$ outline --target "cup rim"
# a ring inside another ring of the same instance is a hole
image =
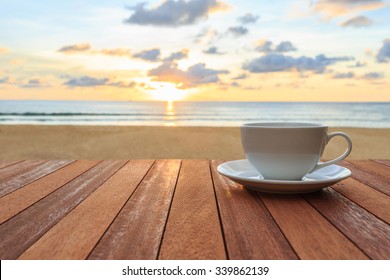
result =
[[[255,123],[246,123],[241,125],[241,127],[256,128],[264,128],[279,129],[281,128],[286,129],[291,128],[289,129],[296,128],[325,128],[329,126],[319,123],[299,122],[257,122]]]

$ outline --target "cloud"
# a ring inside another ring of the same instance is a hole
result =
[[[380,72],[370,72],[365,74],[360,78],[364,79],[371,80],[381,79],[384,78],[384,74]]]
[[[179,69],[177,63],[173,62],[165,62],[158,67],[148,71],[148,75],[155,78],[153,80],[160,81],[169,82],[177,84],[181,88],[187,88],[194,87],[205,84],[215,83],[220,82],[218,74],[226,74],[230,72],[223,70],[217,70],[206,68],[206,65],[203,63],[199,63],[191,66],[185,71]]]
[[[171,53],[170,57],[164,58],[164,61],[174,61],[183,59],[188,57],[189,50],[187,49],[183,49],[177,52]]]
[[[112,82],[108,84],[105,85],[107,85],[116,87],[125,88],[135,88],[138,84],[134,81],[127,82],[123,81],[120,81],[116,82]]]
[[[299,71],[311,71],[317,73],[322,73],[325,71],[326,67],[332,64],[343,61],[349,61],[353,59],[349,57],[337,57],[329,58],[322,54],[317,56],[314,58],[303,56],[296,58],[289,56],[285,56],[281,54],[270,53],[263,56],[259,58],[254,59],[248,62],[243,65],[243,69],[253,73],[260,73],[275,72],[290,71],[294,70]]]
[[[218,55],[222,55],[223,53],[224,52],[220,52],[217,47],[213,46],[209,47],[208,49],[204,50],[203,49],[203,53],[207,54]]]
[[[265,53],[276,52],[286,52],[295,51],[298,49],[289,41],[283,41],[278,44],[279,45],[274,45],[273,42],[265,40],[260,40],[257,45],[255,49],[256,51]]]
[[[362,27],[366,27],[372,25],[373,21],[367,17],[363,16],[357,16],[341,23],[340,22],[340,26],[345,27],[353,27],[357,28]]]
[[[109,86],[123,88],[133,88],[137,86],[138,84],[134,81],[112,81],[111,79],[107,78],[96,78],[88,76],[81,76],[83,77],[69,78],[68,77],[68,81],[64,82],[63,85],[65,85],[71,88],[80,87],[90,87]]]
[[[356,75],[352,72],[347,72],[345,73],[337,73],[332,76],[332,78],[337,79],[345,79],[352,78]]]
[[[380,0],[316,0],[311,7],[313,12],[318,14],[324,19],[330,19],[347,14],[359,12],[363,11],[374,10],[382,8],[386,6],[384,2]]]
[[[108,49],[102,49],[100,50],[96,49],[92,49],[91,45],[86,43],[84,44],[78,44],[66,46],[63,47],[56,51],[69,55],[69,54],[73,54],[80,53],[91,55],[98,55],[117,56],[122,56],[131,57],[131,50],[129,49],[124,48]]]
[[[67,54],[73,54],[81,52],[88,55],[98,55],[115,56],[133,58],[141,59],[143,60],[152,62],[161,61],[160,55],[161,55],[160,49],[156,48],[153,49],[143,50],[133,54],[131,50],[127,48],[103,49],[94,49],[88,44],[78,44],[74,45],[66,46],[57,51]],[[189,49],[184,49],[173,53],[168,57],[164,58],[164,60],[169,61],[179,60],[188,57]]]
[[[20,87],[25,88],[39,88],[47,86],[43,80],[36,78],[32,79],[29,79],[27,82],[20,84]]]
[[[224,10],[228,7],[225,3],[217,0],[190,0],[186,1],[182,0],[166,0],[159,5],[149,9],[145,8],[146,3],[140,3],[128,9],[135,11],[124,23],[143,25],[150,25],[171,27],[175,27],[185,25],[190,25],[198,22],[201,20],[207,19],[209,14],[217,11]]]
[[[242,23],[242,24],[246,24],[255,23],[259,18],[259,16],[257,15],[253,15],[252,13],[248,13],[238,18],[238,21]]]
[[[21,80],[23,79],[16,80],[16,79],[12,77],[7,76],[0,79],[0,84],[12,85],[17,86],[21,88],[40,88],[49,86],[45,80],[41,78],[33,78],[26,80]]]
[[[255,86],[257,87],[251,86],[245,86],[247,87],[243,87],[243,89],[248,90],[252,90],[255,91],[253,90],[259,91],[257,90],[262,90],[262,86]]]
[[[96,54],[101,54],[109,56],[122,56],[131,57],[131,50],[129,49],[119,48],[115,48],[117,49],[110,49],[94,50],[93,53]]]
[[[242,26],[234,26],[236,27],[231,27],[227,30],[232,34],[234,35],[232,36],[239,37],[245,35],[248,33],[248,29]]]
[[[91,46],[89,44],[85,43],[81,44],[78,44],[65,46],[59,49],[58,52],[62,52],[68,54],[76,53],[81,52],[89,51],[91,48]]]
[[[13,59],[9,62],[13,65],[20,65],[25,63],[25,61],[21,59]]]
[[[92,87],[103,86],[108,84],[109,80],[108,78],[95,78],[88,76],[81,76],[83,77],[69,79],[69,80],[64,83],[64,85],[65,85],[72,88],[75,87]]]
[[[247,73],[243,73],[237,76],[232,78],[234,80],[238,80],[245,79],[250,75],[245,74]]]
[[[217,30],[206,27],[207,28],[203,28],[195,37],[194,42],[197,43],[204,43],[209,44],[214,41],[219,37],[219,33]]]
[[[357,61],[354,65],[347,66],[350,68],[360,68],[365,66],[368,65],[364,62]]]
[[[390,39],[385,39],[381,48],[376,56],[376,58],[377,62],[381,63],[385,63],[390,61]]]
[[[148,61],[155,62],[160,61],[164,61],[171,62],[187,58],[189,53],[189,49],[183,49],[179,51],[171,53],[169,56],[161,60],[160,57],[161,53],[159,49],[155,48],[155,49],[144,50],[138,53],[136,53],[131,57],[138,58]]]
[[[0,84],[8,84],[10,81],[10,79],[7,75],[6,77],[0,78]]]
[[[288,41],[284,41],[280,43],[276,46],[274,51],[277,52],[284,52],[295,51],[298,49],[290,42]]]
[[[148,61],[153,61],[151,62],[159,61],[160,59],[160,50],[155,48],[155,49],[144,50],[140,52],[133,54],[134,59],[135,58],[139,58]]]
[[[273,43],[271,41],[261,40],[258,43],[258,44],[255,49],[256,51],[261,52],[267,53],[269,52],[273,52],[274,48],[273,47]]]
[[[0,55],[1,55],[5,54],[9,52],[9,49],[7,48],[0,48]]]

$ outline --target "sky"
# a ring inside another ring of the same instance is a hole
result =
[[[0,0],[0,100],[128,100],[249,101],[364,101],[390,102],[390,1],[372,0],[280,0],[276,1],[222,0],[143,0],[111,1],[95,0],[73,1],[10,1]]]

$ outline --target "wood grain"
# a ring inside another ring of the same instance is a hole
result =
[[[358,160],[351,162],[349,160],[349,162],[363,170],[368,171],[372,174],[377,174],[386,178],[389,178],[390,181],[390,167],[388,167],[382,164],[369,160]]]
[[[60,160],[56,161],[48,161],[40,165],[33,168],[26,172],[17,175],[13,177],[10,177],[0,182],[0,197],[1,197],[14,191],[40,178],[44,177],[44,176],[53,172],[73,162],[73,160]]]
[[[348,178],[332,186],[332,188],[345,196],[356,203],[387,223],[390,224],[390,205],[389,196],[370,187],[352,178]]]
[[[184,160],[182,164],[170,212],[159,255],[159,259],[226,259],[226,255],[223,238],[221,230],[210,171],[209,161],[205,160]]]
[[[235,183],[221,175],[217,171],[217,166],[223,161],[217,161],[213,160],[211,164],[212,175],[223,229],[229,259],[296,259],[297,257],[290,245],[272,218],[255,192],[246,189],[242,186]]]
[[[302,259],[367,259],[367,256],[330,223],[309,204],[302,197],[295,195],[285,195],[259,194],[262,200],[298,255]]]
[[[344,161],[340,164],[342,165],[350,169],[351,169],[353,178],[359,181],[388,195],[390,195],[390,179],[383,176],[378,174],[372,173],[368,170],[365,170],[358,166],[359,165],[352,164],[346,161]]]
[[[26,186],[4,196],[0,198],[0,224],[22,211],[36,202],[59,188],[92,167],[99,163],[99,161],[79,160],[56,171],[27,185]]]
[[[0,227],[0,259],[15,259],[29,247],[34,243],[54,225],[58,222],[73,209],[94,191],[124,164],[124,161],[104,161],[83,174],[49,195],[32,206],[28,208],[16,216],[3,223]]]
[[[355,244],[367,255],[373,259],[390,259],[390,225],[377,218],[373,215],[349,200],[329,187],[319,192],[312,194],[305,195],[304,198],[314,207]]]
[[[13,161],[0,161],[0,169],[13,165],[17,163],[21,162],[21,160],[15,160]]]
[[[92,250],[111,223],[140,182],[153,163],[152,159],[142,161],[133,161],[126,164],[110,178],[99,188],[74,209],[25,252],[18,259],[85,259]]]
[[[31,160],[27,161],[23,161],[4,168],[0,169],[0,182],[4,182],[7,178],[11,178],[19,174],[22,174],[39,165],[44,163],[46,161],[42,160]]]
[[[384,165],[390,167],[390,160],[371,160],[373,161]]]
[[[88,259],[156,259],[157,257],[172,198],[174,191],[181,162],[180,160],[158,160],[153,166],[106,232],[90,255]]]
[[[298,259],[390,259],[390,195],[389,160],[354,161],[341,163],[352,170],[353,176],[317,193],[294,196],[263,194],[248,190],[217,173],[216,168],[221,161],[191,160],[159,160],[152,165],[153,160],[131,161],[76,161],[57,168],[51,165],[60,161],[27,161],[0,163],[0,184],[7,193],[0,197],[0,259],[124,259]]]

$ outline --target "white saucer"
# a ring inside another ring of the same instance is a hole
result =
[[[273,193],[283,193],[288,194],[313,192],[329,186],[349,177],[351,175],[351,171],[344,167],[336,165],[332,165],[325,167],[305,176],[302,181],[265,180],[260,178],[258,173],[245,158],[244,160],[237,160],[224,163],[219,165],[217,169],[220,174],[252,190]]]

